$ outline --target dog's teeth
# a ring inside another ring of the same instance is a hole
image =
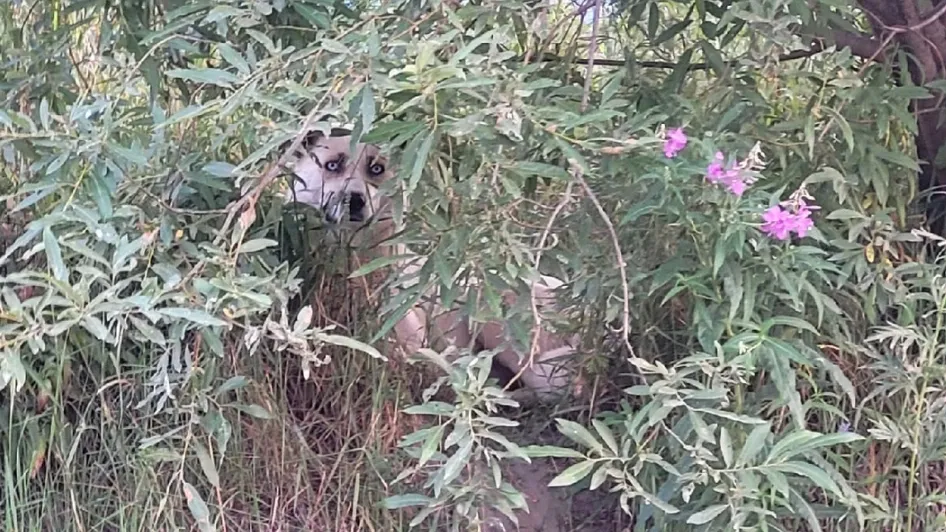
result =
[[[336,203],[330,207],[329,212],[330,218],[336,220],[340,220],[342,212],[342,207],[343,207],[341,203]]]

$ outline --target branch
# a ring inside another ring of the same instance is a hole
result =
[[[811,48],[804,50],[795,50],[779,56],[775,61],[784,62],[807,58],[821,53],[826,47],[822,43],[814,42]],[[638,61],[635,65],[645,68],[672,69],[678,67],[677,63],[666,61]],[[593,59],[593,66],[618,67],[628,66],[628,61],[623,59]],[[540,61],[551,62],[569,62],[566,58],[550,53],[546,53],[541,57]],[[708,70],[712,68],[708,63],[693,63],[686,67],[688,71]],[[587,65],[591,62],[586,58],[577,58],[570,61],[574,64]],[[734,67],[738,65],[738,60],[732,60],[725,63],[729,66]]]
[[[858,57],[865,59],[873,60],[880,57],[885,47],[885,42],[871,37],[867,35],[840,30],[834,30],[827,36],[827,40],[833,43],[838,49],[849,48],[852,54]],[[824,48],[823,38],[818,40],[819,44]]]

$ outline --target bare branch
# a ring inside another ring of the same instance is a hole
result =
[[[860,34],[839,30],[835,30],[828,36],[828,40],[832,43],[839,49],[849,48],[852,54],[858,57],[872,60],[881,56],[885,46],[884,41],[873,38],[865,34]],[[822,43],[822,49],[825,47]]]
[[[883,43],[866,35],[860,35],[848,32],[837,32],[832,39],[818,39],[814,41],[809,49],[794,50],[776,57],[776,62],[785,62],[812,57],[824,51],[832,43],[824,42],[830,40],[840,48],[850,47],[854,55],[865,58],[877,57]],[[635,65],[642,68],[675,69],[679,64],[669,61],[637,61]],[[600,59],[594,58],[592,66],[613,67],[624,67],[628,65],[628,59]],[[539,60],[547,62],[570,62],[566,58],[546,52]],[[712,68],[707,62],[691,63],[687,68],[688,71],[708,70]],[[589,65],[589,59],[585,58],[570,59],[571,63],[581,65]],[[738,66],[738,60],[733,60],[726,63],[730,67]]]

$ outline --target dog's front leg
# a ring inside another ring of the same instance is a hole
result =
[[[498,349],[496,360],[520,378],[522,384],[541,398],[549,399],[561,396],[574,384],[574,373],[570,359],[576,354],[577,338],[562,338],[543,329],[539,331],[535,346],[536,352],[530,363],[529,349],[533,346],[526,346],[524,354],[512,347],[512,341],[504,324],[495,321],[484,324],[480,332],[479,339],[485,349]]]
[[[410,309],[404,317],[395,324],[394,329],[396,343],[396,347],[401,357],[405,358],[413,355],[426,345],[427,338],[426,314],[420,307],[415,307]]]

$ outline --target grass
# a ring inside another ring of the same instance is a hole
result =
[[[37,370],[33,380],[46,383],[46,389],[28,386],[11,401],[0,401],[4,424],[0,446],[3,465],[2,513],[5,530],[185,530],[193,522],[180,480],[192,483],[210,508],[216,530],[397,530],[405,527],[402,515],[381,510],[376,503],[392,491],[387,483],[402,468],[392,459],[399,437],[414,428],[413,420],[401,413],[404,403],[422,389],[424,375],[405,365],[387,364],[344,349],[327,348],[332,362],[315,370],[308,382],[302,378],[297,360],[264,348],[248,357],[236,337],[223,360],[197,345],[191,354],[195,371],[191,381],[158,413],[151,413],[154,400],[144,408],[135,408],[146,396],[155,353],[110,353],[91,343],[81,350],[64,351]],[[346,292],[344,277],[325,275],[314,299],[318,326],[332,322],[360,335],[372,316],[362,292]],[[234,374],[246,376],[251,384],[227,398],[206,393]],[[268,414],[249,415],[224,405],[236,397],[242,405],[260,405]]]

